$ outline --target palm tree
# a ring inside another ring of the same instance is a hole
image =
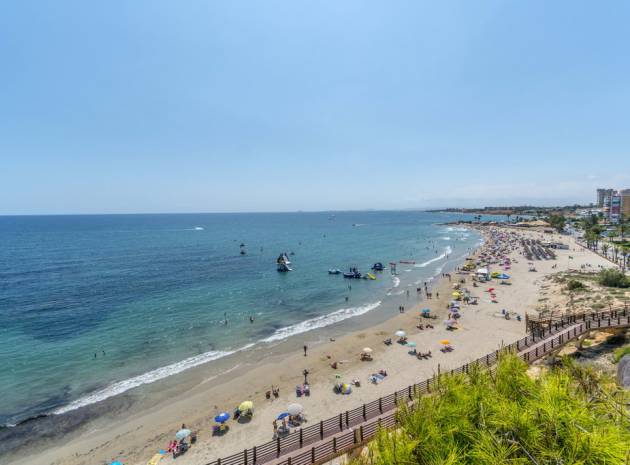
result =
[[[623,265],[622,267],[624,271],[627,267],[628,263],[628,258],[630,255],[630,244],[625,244],[621,246],[621,254],[623,258]]]
[[[602,250],[603,255],[607,258],[608,258],[608,254],[607,253],[609,249],[609,245],[607,243],[603,243],[601,248]]]

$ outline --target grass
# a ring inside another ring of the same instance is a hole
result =
[[[627,346],[619,348],[614,351],[613,359],[614,363],[618,363],[621,359],[624,356],[630,354],[630,345],[627,345]]]
[[[414,409],[401,411],[400,427],[393,432],[382,430],[368,446],[369,452],[354,460],[355,465],[426,465],[573,464],[590,465],[627,463],[630,452],[630,422],[625,407],[630,395],[591,368],[583,368],[566,359],[563,366],[545,373],[535,380],[527,376],[527,365],[515,356],[504,356],[498,365],[495,374],[477,369],[463,375],[441,377],[437,392],[417,399]]]

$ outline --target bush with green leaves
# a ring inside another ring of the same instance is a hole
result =
[[[576,291],[585,289],[585,286],[581,281],[573,279],[567,282],[567,286],[566,286],[569,291]]]
[[[536,380],[527,375],[527,365],[514,355],[503,356],[494,374],[482,369],[471,370],[467,375],[443,376],[435,393],[418,398],[411,409],[404,407],[400,414],[400,426],[395,430],[381,430],[369,444],[369,452],[356,459],[357,465],[445,465],[466,464],[485,465],[514,464],[579,464],[583,465],[626,464],[630,456],[630,422],[626,406],[630,396],[611,381],[589,368],[578,367],[573,361],[566,361],[564,366],[543,374]]]
[[[598,282],[602,285],[607,287],[624,288],[630,287],[630,279],[624,273],[619,270],[615,269],[605,269],[600,272],[598,278]]]

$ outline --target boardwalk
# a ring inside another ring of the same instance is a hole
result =
[[[409,403],[418,395],[429,393],[439,380],[438,376],[420,382],[352,410],[343,412],[333,417],[262,445],[246,449],[240,453],[205,464],[206,465],[249,465],[258,464],[281,465],[310,465],[324,462],[355,448],[372,438],[380,427],[394,427],[397,421],[397,410],[400,403]],[[526,362],[530,363],[556,351],[566,343],[583,335],[592,330],[630,326],[630,312],[623,308],[602,312],[596,312],[565,316],[543,328],[538,334],[528,335],[501,350],[515,352]],[[454,374],[467,372],[472,365],[490,367],[496,362],[501,352],[497,350],[449,372]]]

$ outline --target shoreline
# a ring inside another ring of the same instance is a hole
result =
[[[435,374],[438,364],[445,370],[458,366],[519,338],[525,333],[524,322],[505,320],[499,312],[502,307],[521,313],[536,311],[541,284],[546,276],[556,272],[551,265],[570,268],[586,262],[602,263],[599,256],[583,251],[558,251],[558,260],[536,262],[540,273],[528,273],[525,258],[512,265],[513,286],[496,286],[500,305],[493,304],[480,287],[473,292],[480,299],[479,306],[465,306],[459,330],[448,333],[442,323],[451,292],[451,282],[438,276],[431,285],[434,294],[440,293],[440,299],[418,300],[410,296],[407,311],[401,314],[392,309],[383,309],[391,318],[373,324],[368,315],[306,333],[273,346],[268,354],[258,354],[254,351],[229,373],[213,374],[211,370],[198,367],[171,378],[159,387],[160,395],[169,394],[168,400],[156,398],[157,385],[137,389],[133,396],[137,401],[91,420],[88,427],[79,428],[76,435],[68,435],[67,442],[43,445],[43,450],[30,449],[29,457],[13,457],[12,464],[21,465],[59,464],[84,465],[105,462],[115,456],[124,461],[125,465],[143,464],[170,440],[181,423],[199,431],[199,442],[187,453],[176,460],[182,465],[204,463],[271,440],[271,421],[290,403],[297,400],[292,387],[303,382],[302,369],[308,369],[312,395],[297,401],[303,404],[309,421],[318,421],[329,417],[334,413],[353,408]],[[215,415],[222,411],[230,411],[243,400],[254,400],[256,412],[250,424],[232,424],[230,432],[223,437],[212,437],[210,429]],[[397,344],[386,348],[381,342],[399,328],[406,329],[410,341],[417,342],[419,351],[431,350],[434,355],[430,360],[418,361]],[[430,307],[439,317],[433,321],[435,329],[421,331],[416,328],[419,318],[417,310],[424,306]],[[333,395],[331,385],[337,380],[348,382],[356,378],[364,384],[348,396]],[[367,376],[380,369],[386,369],[389,375],[382,384],[374,385],[367,383]],[[358,357],[361,347],[374,348],[374,362],[359,362]],[[451,340],[456,350],[448,354],[439,353],[439,340],[445,337]],[[272,384],[280,387],[279,399],[265,400],[265,392]],[[480,228],[487,241],[474,252],[493,246],[487,231]],[[302,355],[302,341],[309,345],[308,358]],[[533,231],[515,231],[514,233],[537,236],[541,234]],[[330,367],[331,361],[340,362],[337,371]],[[173,459],[167,455],[160,463],[167,464]],[[364,327],[352,325],[351,320],[359,320]],[[453,273],[453,280],[461,276]]]
[[[386,304],[378,303],[360,305],[352,309],[376,305],[374,308],[329,324],[292,335],[277,337],[275,333],[268,337],[248,344],[214,360],[208,360],[184,369],[179,372],[146,384],[140,383],[133,387],[99,400],[77,407],[77,403],[82,403],[87,398],[101,393],[101,389],[55,409],[47,415],[38,415],[24,420],[14,427],[0,427],[0,436],[4,435],[3,442],[5,451],[0,452],[0,464],[4,462],[6,456],[20,456],[21,450],[28,449],[34,453],[45,452],[55,440],[60,440],[72,432],[81,434],[104,421],[124,422],[126,418],[164,405],[164,398],[176,391],[191,391],[200,386],[209,383],[220,385],[229,382],[229,378],[242,376],[249,369],[276,357],[280,358],[300,348],[303,339],[308,339],[309,347],[316,348],[348,333],[370,330],[395,318],[392,314],[396,301],[406,305],[411,301],[418,303],[415,295],[405,297],[405,291],[412,288],[413,282],[399,288],[400,278],[396,278],[385,297],[390,301]],[[433,276],[424,278],[431,288],[439,284],[439,274],[446,269],[453,269],[462,263],[465,257],[476,251],[483,242],[481,233],[475,247],[464,255],[453,259],[448,256],[453,250],[446,244],[441,255],[417,265],[403,265],[421,269],[439,260],[445,260]],[[45,439],[37,439],[18,444],[14,437],[24,433],[35,436],[44,432]],[[335,313],[347,309],[341,309],[318,318],[326,318]],[[135,378],[151,375],[152,370]],[[120,382],[124,383],[136,380],[133,378]],[[257,352],[264,352],[263,356],[257,356]]]

